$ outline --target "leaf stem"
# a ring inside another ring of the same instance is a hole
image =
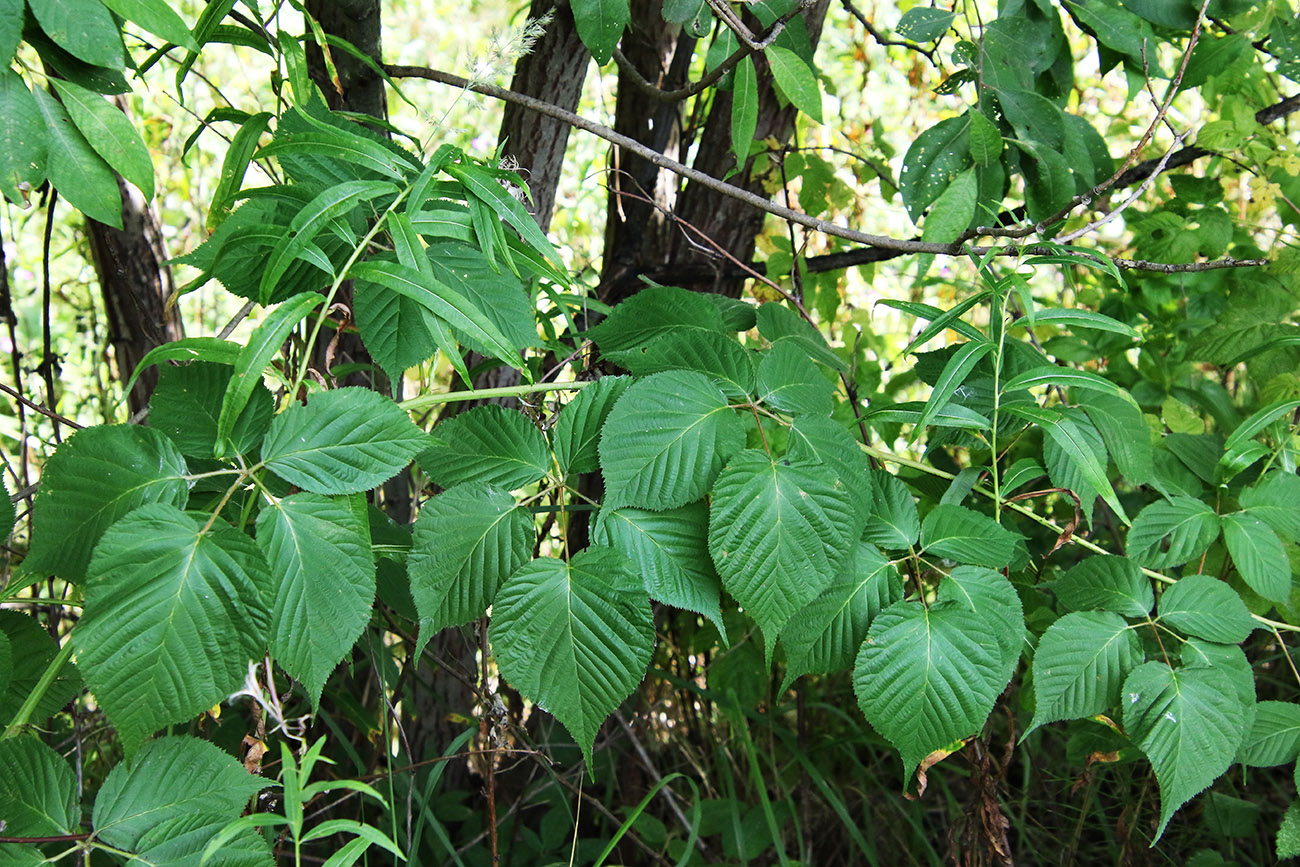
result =
[[[32,691],[27,697],[4,731],[3,739],[19,736],[30,720],[37,707],[72,655],[73,649],[70,640],[65,642],[51,661]]]

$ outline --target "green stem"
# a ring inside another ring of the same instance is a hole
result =
[[[21,734],[34,713],[39,703],[44,697],[64,666],[72,656],[73,649],[70,641],[66,641],[49,664],[34,688],[27,697],[14,717],[6,728],[2,738],[6,739],[15,737]]]
[[[549,382],[441,393],[419,396],[402,402],[398,405],[408,411],[417,410],[448,403],[505,397],[517,397],[529,394],[559,391],[577,391],[591,384],[594,380],[561,383]]]

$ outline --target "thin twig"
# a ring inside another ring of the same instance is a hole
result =
[[[934,50],[928,50],[917,44],[904,40],[887,39],[854,4],[851,0],[841,0],[842,6],[858,21],[877,43],[883,46],[896,46],[905,48],[923,56],[933,65],[937,66],[934,57]]]
[[[0,382],[0,389],[18,401],[20,405],[30,408],[56,422],[64,424],[76,430],[82,429],[84,426],[54,411],[43,405],[29,399],[14,389]]]

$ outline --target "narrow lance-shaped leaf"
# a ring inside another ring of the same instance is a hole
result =
[[[800,110],[818,123],[823,123],[821,90],[816,75],[806,62],[793,51],[778,44],[773,44],[766,49],[765,53],[777,86],[785,97]]]
[[[756,131],[758,103],[756,71],[752,57],[745,57],[735,67],[731,121],[731,142],[738,166],[743,167],[748,158],[749,153]]]
[[[249,117],[241,125],[228,146],[216,188],[213,193],[207,220],[207,228],[211,230],[216,228],[229,212],[242,185],[245,174],[260,137],[265,131],[272,117],[269,112],[260,112]]]
[[[199,47],[185,23],[166,0],[101,0],[105,6],[124,18],[137,24],[146,30],[170,42],[192,51],[198,51]]]
[[[985,340],[966,342],[956,351],[946,365],[940,376],[912,433],[912,439],[916,438],[937,412],[945,406],[978,362],[992,350],[992,344]]]
[[[29,0],[28,7],[43,31],[57,45],[78,59],[90,65],[118,69],[122,69],[125,52],[117,25],[101,0]]]
[[[575,738],[590,764],[593,743],[601,723],[641,683],[655,643],[649,600],[624,555],[603,546],[590,546],[567,562],[546,558],[527,563],[505,582],[493,605],[491,640],[500,670],[509,683],[544,710],[555,716]]]
[[[142,192],[146,200],[152,200],[154,193],[154,168],[151,156],[140,135],[125,113],[101,95],[65,80],[56,80],[56,87],[71,118],[93,149],[115,170]]]
[[[1036,407],[1010,405],[1005,407],[1006,411],[1039,425],[1045,435],[1051,438],[1073,464],[1082,477],[1097,491],[1105,502],[1125,524],[1131,523],[1112,486],[1106,475],[1104,456],[1100,457],[1089,448],[1080,429],[1073,421],[1054,410]]]
[[[48,152],[48,139],[44,120],[33,95],[19,75],[6,65],[0,71],[0,192],[14,204],[23,204],[26,200],[25,195],[35,191],[44,179]],[[23,15],[21,2],[16,13],[20,21]]]
[[[90,145],[69,116],[66,109],[50,94],[38,87],[33,93],[44,121],[48,144],[47,174],[51,183],[68,202],[92,218],[116,228],[122,229],[121,196],[112,169]]]

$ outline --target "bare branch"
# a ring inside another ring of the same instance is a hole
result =
[[[933,65],[937,66],[934,57],[934,50],[928,50],[917,44],[902,39],[890,39],[884,36],[856,6],[851,0],[841,0],[842,5],[864,28],[877,43],[883,46],[896,46],[905,48],[923,56]]]

